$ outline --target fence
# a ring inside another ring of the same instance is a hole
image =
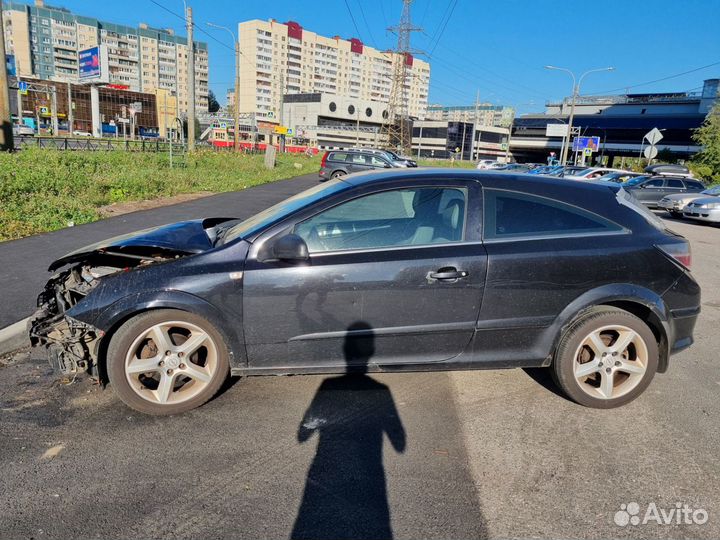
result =
[[[141,140],[127,140],[111,138],[105,138],[101,139],[81,137],[82,138],[21,136],[15,135],[14,140],[16,149],[33,148],[39,148],[61,150],[111,151],[146,152],[169,152],[171,144],[173,153],[181,154],[186,151],[185,145],[180,143],[171,143],[166,141],[145,139]]]

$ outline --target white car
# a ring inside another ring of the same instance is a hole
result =
[[[623,173],[630,172],[620,169],[601,167],[591,167],[577,172],[571,175],[566,175],[562,178],[574,180],[591,180],[598,179],[602,176],[612,173]]]
[[[77,130],[73,131],[73,133],[74,136],[86,137],[91,137],[94,135],[86,131]]]
[[[702,199],[710,197],[716,197],[720,196],[720,186],[715,186],[698,193],[682,193],[664,196],[658,203],[658,207],[665,210],[671,214],[672,216],[679,217],[683,214],[683,211],[688,204],[699,199]]]
[[[14,124],[13,127],[13,136],[34,136],[35,132],[33,128],[27,125],[23,124]]]
[[[683,217],[696,220],[714,223],[720,223],[720,198],[717,196],[707,196],[709,197],[699,198],[689,203],[683,210]]]
[[[495,160],[485,159],[484,160],[480,160],[476,168],[482,170],[490,169],[495,168],[498,164],[499,163]]]

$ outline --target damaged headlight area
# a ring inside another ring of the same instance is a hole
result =
[[[97,362],[95,357],[96,343],[102,336],[102,332],[89,325],[68,316],[66,312],[86,297],[97,285],[101,277],[118,272],[120,268],[108,267],[92,267],[85,265],[78,265],[52,276],[38,297],[38,309],[29,322],[29,333],[32,346],[43,346],[47,349],[49,362],[56,371],[64,375],[69,376],[84,372],[94,373]]]

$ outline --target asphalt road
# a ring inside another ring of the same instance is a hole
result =
[[[87,380],[68,385],[56,384],[44,361],[21,354],[0,370],[0,538],[359,538],[391,536],[395,538],[720,538],[720,413],[718,361],[720,316],[720,228],[676,222],[672,227],[692,240],[695,275],[703,287],[703,309],[692,348],[672,358],[669,373],[658,375],[644,395],[624,408],[606,411],[581,408],[557,394],[543,371],[520,370],[374,375],[370,377],[262,377],[233,381],[215,400],[185,415],[169,418],[142,417],[123,406],[110,389],[102,391]],[[661,524],[615,525],[616,513],[637,503],[641,520],[652,503],[667,514],[679,504],[708,513],[705,524]]]
[[[174,205],[118,216],[95,222],[0,244],[0,329],[32,314],[37,296],[51,274],[46,271],[52,261],[73,250],[107,238],[145,228],[183,220],[218,216],[246,218],[294,194],[317,184],[319,176],[313,173],[291,179],[258,186],[235,192],[224,193]]]

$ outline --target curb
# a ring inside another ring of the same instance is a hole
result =
[[[2,356],[16,351],[23,348],[30,346],[30,343],[27,331],[27,324],[30,318],[28,317],[2,329],[0,329],[0,356]]]

